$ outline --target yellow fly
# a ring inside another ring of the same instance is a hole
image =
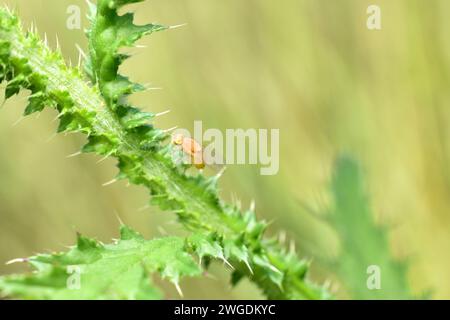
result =
[[[172,143],[177,146],[180,146],[183,152],[191,157],[191,160],[194,166],[198,169],[202,169],[205,167],[205,163],[203,155],[203,150],[201,145],[195,140],[191,138],[186,137],[181,134],[175,134],[172,138]]]

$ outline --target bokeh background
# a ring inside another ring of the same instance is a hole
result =
[[[329,205],[329,185],[333,161],[343,151],[359,160],[363,167],[376,222],[389,227],[389,243],[394,257],[409,259],[408,280],[414,294],[432,290],[432,298],[450,298],[450,43],[448,39],[450,2],[446,0],[338,0],[227,0],[153,0],[134,6],[138,23],[155,22],[172,25],[186,23],[185,27],[153,35],[140,42],[148,48],[130,50],[137,55],[121,68],[134,80],[164,88],[132,96],[133,102],[147,110],[156,111],[173,110],[170,114],[158,120],[158,126],[165,128],[176,126],[192,129],[194,120],[203,120],[204,128],[279,128],[281,137],[280,172],[275,176],[260,176],[257,166],[229,166],[222,182],[222,196],[228,200],[237,195],[245,207],[255,198],[258,216],[274,222],[271,230],[285,230],[289,238],[295,240],[300,254],[313,258],[311,277],[319,283],[331,279],[338,297],[347,298],[343,286],[322,261],[336,254],[338,244],[331,228],[313,214],[324,212]],[[106,242],[118,235],[119,218],[149,238],[166,233],[182,234],[181,228],[173,223],[174,216],[152,207],[142,210],[149,199],[144,189],[119,183],[106,187],[101,186],[116,174],[115,161],[108,160],[96,165],[98,158],[92,155],[66,158],[79,149],[84,140],[82,136],[55,136],[54,110],[46,110],[37,120],[34,116],[18,122],[26,102],[24,93],[6,103],[0,111],[0,275],[25,270],[21,265],[3,265],[6,261],[44,251],[63,250],[74,241],[76,231]],[[82,10],[82,25],[87,28],[86,5],[82,0],[0,0],[0,5],[6,4],[17,9],[27,27],[34,21],[41,34],[47,33],[50,45],[55,48],[57,34],[65,58],[77,64],[78,55],[75,43],[86,49],[84,30],[67,30],[66,23],[68,5],[79,5]],[[206,298],[252,299],[262,297],[253,285],[245,281],[232,290],[228,283],[228,272],[216,264],[211,271],[215,278],[183,280],[182,287],[186,298]],[[382,12],[382,31],[369,31],[366,27],[366,8],[372,4],[380,5]],[[174,288],[164,283],[169,298],[178,298]]]

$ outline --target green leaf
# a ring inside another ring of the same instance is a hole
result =
[[[154,117],[153,113],[141,112],[139,109],[131,107],[122,107],[123,111],[120,112],[120,121],[124,128],[128,130],[137,128],[145,125],[148,124],[149,120],[153,119]]]
[[[161,292],[153,285],[151,274],[157,273],[177,285],[182,277],[200,276],[201,272],[199,267],[185,250],[184,239],[172,237],[150,240],[146,240],[137,232],[126,226],[121,226],[121,238],[116,243],[104,245],[95,240],[79,235],[77,245],[64,253],[58,253],[38,255],[27,259],[35,272],[24,275],[14,275],[0,277],[0,291],[4,295],[27,299],[161,299]]]
[[[83,146],[82,151],[82,152],[87,153],[92,153],[90,152],[96,153],[100,155],[109,155],[114,153],[115,151],[115,145],[114,140],[113,142],[114,137],[108,137],[105,135],[97,136],[99,135],[91,135],[88,139],[88,143]]]
[[[45,107],[46,101],[43,94],[41,93],[34,97],[29,98],[29,103],[24,112],[24,115],[27,116],[37,112],[41,112]]]
[[[128,47],[132,46],[143,36],[155,32],[163,30],[168,28],[155,24],[149,24],[140,26],[133,24],[134,14],[130,13],[119,15],[117,10],[125,5],[139,1],[122,1],[98,0],[96,10],[91,4],[91,26],[88,32],[90,57],[89,64],[89,74],[94,74],[95,81],[98,82],[100,89],[110,108],[115,109],[119,103],[125,96],[144,89],[141,85],[133,83],[128,78],[118,74],[119,65],[130,56],[118,52],[123,47]]]

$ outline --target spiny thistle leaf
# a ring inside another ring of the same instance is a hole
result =
[[[182,277],[200,276],[201,272],[199,267],[185,249],[185,241],[180,238],[172,237],[150,240],[146,240],[138,233],[126,226],[121,226],[121,238],[113,244],[102,244],[95,240],[78,235],[77,245],[64,253],[42,254],[26,259],[33,269],[33,273],[22,275],[0,276],[0,291],[3,295],[27,299],[159,299],[163,297],[160,292],[152,283],[151,274],[157,273],[177,285]]]
[[[128,4],[142,1],[122,1],[100,0],[96,7],[91,4],[91,26],[88,32],[89,41],[90,63],[94,77],[94,82],[98,82],[99,88],[109,107],[115,109],[120,105],[119,102],[126,96],[145,89],[143,86],[132,82],[127,78],[118,74],[118,70],[121,63],[130,56],[119,53],[119,48],[132,46],[144,35],[163,30],[168,28],[163,26],[154,24],[150,24],[138,26],[133,23],[134,17],[133,13],[127,13],[121,16],[116,11],[127,4]],[[130,109],[129,117],[136,115],[139,120],[139,114]],[[123,109],[128,106],[122,105]]]
[[[391,255],[386,230],[375,225],[374,219],[364,184],[361,170],[356,162],[348,157],[340,157],[336,163],[332,186],[334,201],[334,207],[329,217],[331,223],[337,231],[341,241],[341,247],[340,254],[334,263],[333,268],[341,279],[353,299],[409,299],[413,297],[408,286],[407,275],[407,267],[406,263],[393,259]],[[375,266],[380,272],[380,290],[370,285],[371,277],[379,275],[367,270],[369,266]]]
[[[329,298],[328,292],[322,287],[309,282],[306,277],[308,264],[287,252],[274,241],[263,236],[268,223],[257,220],[253,209],[242,213],[236,206],[226,204],[219,198],[217,184],[219,176],[208,178],[200,174],[194,176],[185,174],[186,166],[176,162],[172,157],[174,149],[167,141],[168,135],[163,131],[146,122],[152,118],[151,114],[141,113],[138,109],[126,104],[125,97],[138,87],[130,83],[116,72],[123,57],[116,51],[123,46],[131,45],[144,34],[162,29],[153,25],[142,27],[133,27],[131,15],[118,16],[117,9],[126,4],[139,1],[123,1],[98,0],[98,10],[92,5],[92,26],[89,32],[90,56],[87,67],[93,86],[85,81],[79,69],[67,67],[60,53],[53,52],[32,32],[23,34],[18,18],[5,9],[0,9],[0,81],[6,80],[8,95],[17,93],[18,88],[29,89],[32,93],[25,115],[39,111],[45,106],[54,107],[59,113],[60,124],[57,132],[79,132],[88,135],[88,143],[82,148],[83,152],[94,152],[103,156],[112,156],[118,159],[119,174],[116,179],[127,179],[132,183],[148,188],[152,197],[152,202],[164,210],[175,212],[183,226],[194,234],[203,234],[206,244],[196,243],[197,253],[203,255],[209,254],[223,260],[219,255],[219,251],[237,272],[253,281],[272,299],[320,299]]]

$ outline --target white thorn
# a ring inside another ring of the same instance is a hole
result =
[[[8,265],[16,263],[21,263],[26,262],[29,260],[26,258],[17,258],[6,262],[5,264]]]
[[[64,113],[60,113],[51,121],[53,122],[57,121],[63,114]]]
[[[289,245],[290,249],[289,250],[291,254],[296,254],[296,250],[295,241],[293,240],[290,241],[290,247]]]
[[[13,127],[19,124],[19,123],[26,117],[22,116],[12,124],[12,128]]]
[[[161,87],[148,87],[144,86],[144,89],[140,92],[154,91],[159,90],[163,90],[163,88]]]
[[[223,260],[226,265],[227,265],[233,270],[235,269],[228,261],[224,256],[219,257]]]
[[[112,151],[106,155],[102,158],[95,163],[98,164],[106,160],[113,152]]]
[[[171,112],[171,110],[168,110],[155,114],[155,118],[156,117],[162,116]]]
[[[183,297],[183,293],[178,283],[176,282],[174,282],[174,284],[178,293],[181,297]]]
[[[284,244],[286,241],[286,233],[283,229],[279,234],[278,239],[280,244]]]
[[[168,29],[174,29],[186,26],[188,24],[186,23],[182,24],[180,24],[171,26],[170,25]]]
[[[51,135],[45,142],[47,142],[47,143],[54,139],[56,137],[57,133],[55,133]]]
[[[149,83],[145,83],[146,84],[143,84],[144,89],[145,87],[145,91],[154,90],[162,90],[162,88],[160,87],[154,87]]]
[[[146,205],[138,209],[139,212],[142,211],[146,210],[150,208],[150,205]]]
[[[45,31],[44,36],[44,43],[47,48],[48,45],[48,41],[47,34]]]
[[[77,49],[78,50],[80,55],[85,59],[87,58],[86,54],[85,53],[81,47],[76,43],[75,45]]]
[[[254,212],[255,210],[255,201],[256,200],[252,199],[250,205],[250,211]]]
[[[179,126],[174,126],[176,127],[173,127],[162,131],[166,133],[169,132],[176,130],[178,127]]]
[[[112,180],[101,185],[104,186],[108,186],[118,181],[116,178]]]
[[[117,212],[115,212],[117,218],[121,226],[122,226],[126,225],[124,223]]]
[[[245,260],[244,261],[244,262],[252,275],[254,274],[252,269],[247,259]]]
[[[78,61],[77,67],[80,68],[82,64],[82,56],[79,52]]]
[[[149,47],[146,45],[136,45],[133,47],[143,49],[144,49]]]
[[[78,156],[82,154],[81,150],[80,152],[79,150],[78,152],[71,154],[67,156],[66,157],[66,158],[70,158]]]
[[[224,167],[217,173],[216,177],[219,178],[223,175],[227,168],[228,167]]]
[[[56,35],[56,50],[59,51],[60,49],[59,39],[57,33]]]
[[[281,271],[274,266],[270,264],[268,265],[270,265],[270,269],[275,272],[279,273],[283,273]]]

